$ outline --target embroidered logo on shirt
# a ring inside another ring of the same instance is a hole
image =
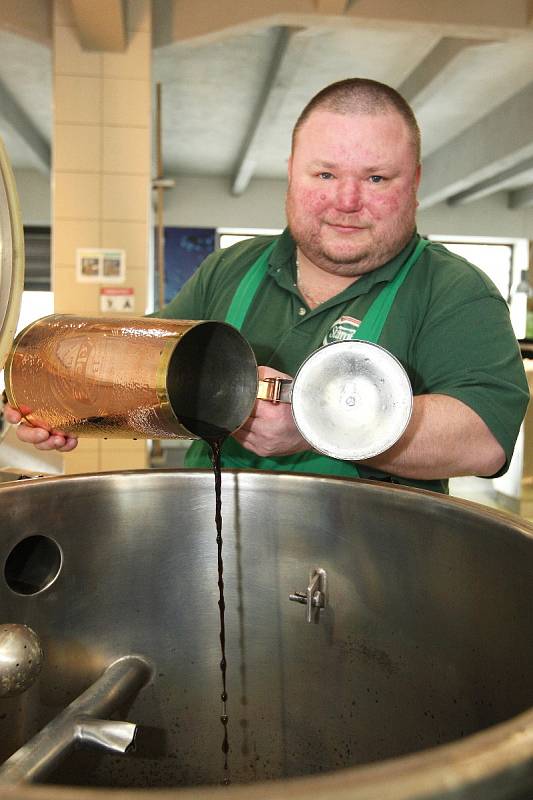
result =
[[[362,321],[349,316],[342,316],[334,322],[326,334],[323,341],[324,345],[340,341],[350,340],[355,338],[358,329]]]

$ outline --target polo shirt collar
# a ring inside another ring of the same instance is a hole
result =
[[[381,282],[388,283],[393,279],[415,248],[420,236],[415,232],[408,243],[395,257],[377,269],[363,275],[356,281],[333,299],[348,299],[368,292],[372,287]],[[294,284],[296,277],[296,269],[295,260],[296,246],[288,228],[285,228],[278,240],[269,258],[268,272],[281,286],[295,291]]]

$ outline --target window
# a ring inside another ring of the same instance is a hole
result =
[[[20,313],[16,331],[16,334],[34,321],[48,315],[53,314],[53,293],[49,291],[24,291],[22,295]],[[0,369],[0,393],[4,390],[5,386],[4,377],[4,371]]]
[[[41,226],[24,226],[25,267],[25,279],[24,286],[25,290],[44,291],[49,291],[51,283],[51,232],[49,227]]]
[[[51,247],[51,231],[49,226],[24,226],[24,245],[25,255],[24,290],[22,295],[20,312],[16,334],[32,322],[42,317],[53,313],[54,309],[53,294],[50,290],[51,280],[51,259],[50,255]],[[4,390],[4,372],[0,369],[0,392]]]
[[[240,241],[262,235],[280,235],[283,229],[258,229],[236,228],[218,228],[216,232],[215,243],[215,249],[224,249]]]
[[[521,339],[525,336],[527,296],[522,291],[517,291],[523,271],[528,269],[529,258],[528,253],[528,240],[522,239],[487,237],[463,237],[428,235],[429,240],[441,242],[451,251],[463,257],[485,272],[498,289],[510,307],[511,318],[516,337]]]

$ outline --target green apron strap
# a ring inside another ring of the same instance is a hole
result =
[[[354,338],[371,342],[378,343],[383,328],[395,298],[400,287],[406,278],[411,268],[416,262],[425,248],[431,243],[426,239],[419,239],[415,248],[405,263],[393,279],[380,292],[367,311],[361,324],[355,333]],[[241,330],[245,317],[259,287],[266,274],[268,267],[268,259],[277,242],[277,237],[267,247],[252,265],[241,281],[236,291],[225,318],[226,322]]]
[[[252,265],[241,281],[234,295],[226,316],[225,321],[239,330],[241,330],[245,318],[252,301],[268,269],[268,259],[277,241],[277,237],[273,242],[269,244],[256,261]]]
[[[412,253],[393,279],[382,289],[365,314],[363,319],[353,338],[378,344],[383,328],[393,303],[399,289],[406,278],[411,268],[416,262],[425,248],[431,243],[426,239],[420,239]]]
[[[226,441],[222,451],[222,466],[226,468],[246,468],[331,475],[356,478],[359,473],[354,463],[331,458],[311,450],[292,455],[273,458],[262,458],[254,455],[231,438]],[[424,249],[429,244],[428,240],[420,239],[412,253],[393,280],[383,288],[366,313],[362,322],[353,338],[377,343],[388,315],[398,291],[410,270]],[[244,322],[247,312],[268,269],[268,259],[278,240],[276,238],[261,254],[241,280],[224,320],[240,330]],[[187,467],[207,467],[210,463],[207,447],[204,442],[194,442],[186,458]]]

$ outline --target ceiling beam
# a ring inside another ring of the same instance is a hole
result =
[[[447,201],[449,205],[454,206],[465,204],[502,190],[507,187],[510,180],[524,173],[533,171],[533,156],[491,177],[477,183],[465,190],[449,197]]]
[[[533,186],[529,186],[513,191],[509,192],[508,199],[508,207],[512,209],[518,209],[522,208],[533,207]]]
[[[24,143],[28,146],[36,160],[38,168],[44,172],[49,173],[51,168],[51,154],[50,145],[4,84],[0,82],[0,117]]]
[[[28,38],[51,47],[52,41],[52,11],[53,4],[39,0],[3,0],[0,4],[0,29],[7,30],[19,36]]]
[[[488,2],[484,0],[392,0],[301,0],[248,0],[241,2],[229,0],[152,0],[153,16],[154,46],[158,47],[181,41],[213,42],[236,35],[262,29],[273,25],[303,27],[319,26],[324,23],[320,16],[342,15],[342,25],[349,29],[369,25],[389,28],[406,25],[416,31],[421,26],[429,26],[440,35],[446,32],[451,36],[479,38],[498,37],[506,38],[511,31],[530,33],[525,3],[533,0],[508,0],[504,2]]]
[[[483,40],[468,38],[443,37],[419,64],[400,86],[398,90],[413,107],[420,107],[435,91],[435,85],[437,81],[444,84],[446,77],[445,72],[463,51],[472,47],[491,43],[495,40]]]
[[[315,8],[318,13],[328,15],[342,15],[348,8],[351,4],[350,0],[314,0]]]
[[[531,134],[530,110],[533,106],[533,87],[532,83],[427,157],[423,163],[423,175],[419,198],[421,208],[426,208],[455,196],[533,157],[533,138]]]
[[[301,42],[298,54],[292,46],[289,66],[287,56],[292,38],[301,29],[282,26],[275,29],[275,40],[270,62],[257,103],[252,116],[252,120],[244,141],[234,174],[231,189],[233,194],[238,195],[242,194],[248,186],[255,170],[258,156],[262,143],[270,125],[274,120],[281,105],[288,88],[296,59],[295,56],[301,55],[307,46],[307,41]]]
[[[127,33],[124,0],[71,0],[71,6],[77,29],[80,43],[84,50],[107,52],[124,52],[127,45]]]

